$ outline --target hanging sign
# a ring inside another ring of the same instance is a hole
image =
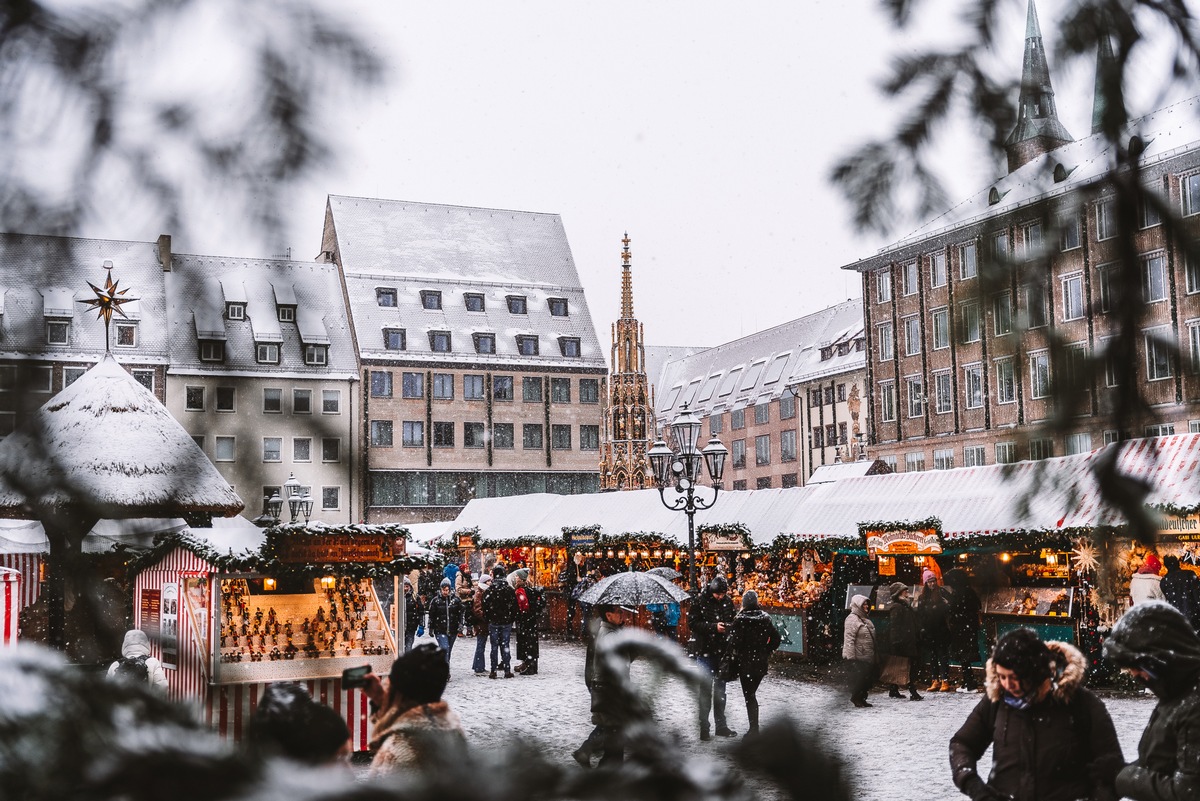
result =
[[[143,589],[140,596],[139,628],[143,631],[154,641],[159,635],[161,599],[159,590]]]
[[[574,548],[590,548],[594,547],[595,541],[595,533],[591,531],[572,531],[569,536],[569,547]]]
[[[880,554],[892,555],[901,554],[941,554],[941,549],[936,530],[932,528],[918,530],[895,529],[891,530],[866,530],[865,535],[868,555],[871,559]]]
[[[1173,516],[1164,516],[1159,530],[1161,539],[1170,541],[1189,542],[1200,542],[1200,514],[1194,514],[1183,517]]]
[[[715,551],[739,551],[745,549],[742,534],[736,531],[706,531],[701,534],[702,550]]]
[[[276,546],[276,555],[280,562],[297,563],[392,562],[394,549],[404,552],[404,540],[395,540],[387,535],[358,533],[354,535],[332,534],[307,534],[290,536],[282,539]]]
[[[458,534],[458,542],[457,547],[460,549],[475,549],[474,535],[469,533]]]

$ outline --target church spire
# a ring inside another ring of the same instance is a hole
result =
[[[621,317],[625,319],[633,319],[634,315],[633,304],[633,292],[632,287],[630,239],[626,231],[622,240],[623,246],[621,257],[623,264],[621,306]]]
[[[1112,115],[1111,123],[1107,127],[1113,129],[1127,122],[1121,88],[1121,68],[1115,57],[1108,32],[1104,31],[1099,35],[1095,81],[1092,125],[1091,133],[1095,134],[1104,131],[1106,127],[1106,118]]]
[[[1057,116],[1047,59],[1039,24],[1034,0],[1028,0],[1027,25],[1017,124],[1005,142],[1010,172],[1046,153],[1073,140]]]

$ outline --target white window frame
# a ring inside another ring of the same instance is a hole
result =
[[[978,301],[971,301],[960,304],[960,316],[962,327],[963,343],[968,344],[980,341],[982,333],[982,325],[980,308]]]
[[[293,454],[292,461],[299,463],[308,463],[312,461],[312,437],[292,437]],[[298,443],[307,443],[307,458],[302,458],[303,454],[298,452],[297,447]]]
[[[262,461],[265,463],[273,463],[282,462],[282,451],[283,437],[262,437]],[[269,443],[273,445],[274,449],[274,458],[269,458]]]
[[[876,274],[876,287],[877,303],[884,303],[892,301],[891,268],[879,270]]]
[[[204,412],[206,407],[206,387],[193,385],[185,386],[184,398],[185,400],[185,411]],[[193,390],[200,390],[200,401],[199,405],[193,405],[189,393]]]
[[[256,362],[260,364],[280,364],[280,345],[277,343],[266,343],[260,342],[255,345]]]
[[[1012,441],[1006,442],[997,442],[994,447],[995,461],[996,464],[1007,464],[1017,462],[1016,453],[1016,443]]]
[[[902,265],[902,296],[909,296],[915,295],[919,290],[919,260],[912,260]]]
[[[996,382],[996,404],[1007,404],[1016,403],[1016,385],[1015,360],[1011,357],[1002,357],[993,360]]]
[[[978,409],[984,407],[983,374],[983,364],[972,364],[963,366],[964,374],[964,384],[963,388],[966,408],[971,409]]]
[[[1113,285],[1117,277],[1118,264],[1109,263],[1097,266],[1097,278],[1099,286],[1099,310],[1103,313],[1111,312],[1114,308]]]
[[[948,279],[947,260],[946,255],[943,251],[936,251],[929,254],[930,272],[930,283],[931,287],[937,287],[946,286]]]
[[[977,467],[986,465],[986,447],[983,445],[969,445],[963,447],[963,467]]]
[[[1079,272],[1068,275],[1062,277],[1063,305],[1063,321],[1070,321],[1081,319],[1085,316],[1085,306],[1084,297],[1083,274]]]
[[[1080,221],[1077,213],[1061,215],[1058,219],[1060,234],[1059,243],[1061,252],[1065,252],[1080,248],[1082,244],[1081,240]]]
[[[63,346],[70,345],[71,321],[66,319],[48,319],[45,323],[46,345]],[[56,336],[60,331],[62,336]]]
[[[948,470],[954,468],[954,452],[953,448],[945,448],[943,449],[935,449],[933,452],[933,470]]]
[[[877,329],[879,348],[879,361],[889,361],[895,359],[895,343],[893,326],[891,322],[877,325]]]
[[[933,374],[935,390],[935,414],[946,414],[953,411],[953,393],[952,376],[948,370],[939,372]]]
[[[1194,319],[1186,322],[1186,326],[1188,331],[1189,353],[1189,369],[1192,374],[1200,374],[1200,319]]]
[[[114,347],[125,348],[136,348],[139,343],[139,338],[138,323],[134,321],[114,322]],[[123,331],[128,331],[132,332],[132,341],[128,343],[121,343],[121,336]]]
[[[948,306],[931,310],[931,330],[934,350],[947,349],[950,345],[950,323]]]
[[[894,422],[896,419],[896,394],[895,389],[896,383],[893,379],[879,382],[880,392],[880,414],[881,422]]]
[[[1143,330],[1143,335],[1146,357],[1146,370],[1147,381],[1160,381],[1173,378],[1173,368],[1171,354],[1166,341],[1169,337],[1170,329],[1166,326]],[[1157,360],[1160,364],[1165,362],[1165,372],[1156,364]],[[1168,336],[1160,336],[1164,334]]]
[[[1004,336],[1012,333],[1013,305],[1011,291],[1005,291],[993,296],[993,328],[995,336]],[[1000,326],[1003,320],[1004,326]]]
[[[1191,253],[1184,251],[1185,283],[1186,294],[1193,294],[1200,293],[1200,259],[1192,257]],[[1200,248],[1200,243],[1193,243],[1192,247],[1196,248]]]
[[[922,376],[906,376],[905,381],[908,418],[913,419],[923,417],[926,399],[924,395],[924,382]]]
[[[964,280],[978,276],[978,249],[975,241],[963,243],[958,246],[959,260],[960,280]]]
[[[1029,353],[1030,367],[1030,398],[1037,399],[1048,397],[1050,393],[1050,357],[1048,349]]]
[[[324,437],[321,439],[322,455],[322,463],[331,464],[337,464],[342,462],[342,443],[340,437]],[[328,458],[326,454],[326,449],[327,443],[336,443],[337,454],[335,458]]]
[[[1095,202],[1096,234],[1096,241],[1103,241],[1113,238],[1116,234],[1116,224],[1113,216],[1115,204],[1113,198],[1103,198]]]
[[[905,472],[925,472],[925,460],[923,450],[916,452],[909,452],[905,453]]]
[[[918,316],[914,315],[903,319],[905,334],[905,356],[910,356],[919,355],[921,351],[921,337],[920,326],[921,322]]]
[[[341,486],[321,486],[321,511],[336,511],[340,510]],[[333,504],[328,503],[328,497],[331,492],[333,496]]]
[[[1054,439],[1050,437],[1042,437],[1029,440],[1030,460],[1034,461],[1038,461],[1054,457]]]
[[[322,389],[322,414],[340,414],[340,402],[341,394],[340,390],[334,389]]]
[[[1166,301],[1169,295],[1169,283],[1167,273],[1166,255],[1160,252],[1154,254],[1144,255],[1141,260],[1143,301],[1147,303],[1154,303]],[[1157,265],[1157,269],[1153,269],[1153,265]]]
[[[216,386],[213,394],[214,402],[214,411],[223,414],[236,413],[237,409],[237,396],[236,387],[230,386]],[[229,390],[229,398],[231,402],[228,406],[222,406],[222,395],[221,390]]]
[[[281,414],[283,410],[282,393],[282,388],[263,388],[262,403],[261,409],[263,414]],[[268,403],[269,393],[277,393],[277,408],[269,408]]]
[[[1190,216],[1200,213],[1200,172],[1180,176],[1181,212],[1184,217]]]
[[[1065,436],[1064,441],[1064,455],[1072,455],[1090,452],[1092,449],[1092,438],[1090,433],[1086,432],[1076,432]]]

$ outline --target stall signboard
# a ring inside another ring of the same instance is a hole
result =
[[[160,621],[160,628],[161,662],[164,668],[176,669],[178,660],[178,624],[179,586],[177,582],[165,583],[161,586]]]
[[[742,534],[736,531],[703,531],[702,536],[702,549],[709,551],[739,551],[745,549]]]
[[[1163,539],[1184,542],[1195,542],[1200,543],[1200,514],[1195,514],[1182,517],[1176,516],[1165,516],[1160,527],[1160,534]]]
[[[595,534],[591,531],[572,531],[569,535],[569,546],[572,548],[592,548],[595,544]]]
[[[317,533],[282,538],[277,546],[277,558],[283,563],[321,563],[392,562],[394,549],[398,548],[403,552],[404,540],[396,540],[384,534],[367,534],[361,533],[353,535]]]
[[[160,590],[143,589],[140,596],[139,621],[139,628],[147,634],[152,641],[158,638],[159,632],[161,601]]]
[[[458,535],[457,542],[457,547],[460,549],[474,549],[475,547],[474,535],[470,533],[463,533]]]
[[[901,529],[879,530],[866,530],[865,536],[868,555],[871,559],[880,554],[892,555],[901,554],[940,554],[942,551],[936,530],[931,528],[916,530]]]

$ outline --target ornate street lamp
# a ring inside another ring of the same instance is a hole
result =
[[[695,565],[695,545],[694,516],[697,510],[709,509],[716,503],[728,451],[715,436],[711,439],[702,451],[697,448],[702,423],[685,405],[671,425],[676,450],[672,450],[662,439],[658,440],[647,454],[662,503],[666,508],[677,511],[684,511],[688,519],[688,573],[691,592],[698,593]],[[705,465],[712,482],[713,496],[708,502],[695,495],[696,483],[701,477],[701,464]],[[672,485],[678,495],[671,503],[666,500],[665,489]]]
[[[295,478],[294,474],[289,474],[289,478],[284,484],[284,493],[288,504],[290,515],[290,522],[294,524],[297,520],[300,513],[302,501],[301,490],[301,483]]]

